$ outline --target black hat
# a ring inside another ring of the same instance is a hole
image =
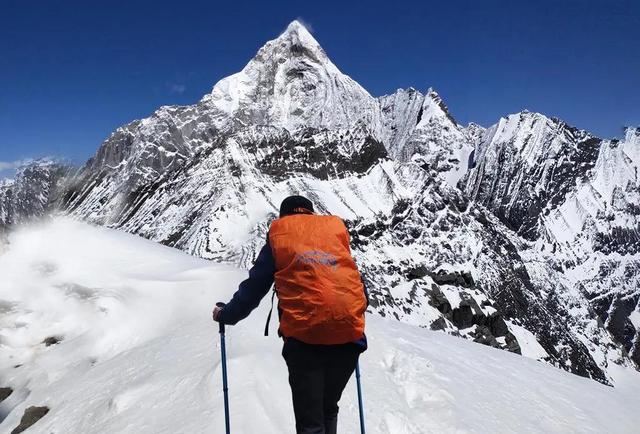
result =
[[[313,213],[314,211],[312,202],[308,199],[302,196],[293,195],[288,197],[283,200],[280,206],[279,217],[283,217],[287,215],[305,213]]]

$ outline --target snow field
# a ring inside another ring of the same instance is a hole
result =
[[[218,327],[209,320],[214,302],[228,299],[247,272],[207,262],[128,234],[57,218],[50,223],[11,234],[0,264],[0,387],[13,387],[14,393],[0,404],[0,433],[9,433],[18,423],[26,406],[47,405],[51,411],[28,431],[32,433],[191,433],[222,432],[224,424]],[[572,375],[530,359],[369,314],[366,327],[371,348],[361,358],[367,428],[370,433],[608,432],[632,434],[640,423],[638,411],[640,375],[614,366],[615,389]],[[227,329],[227,345],[232,433],[275,433],[294,432],[293,414],[285,364],[280,355],[281,343],[275,336],[276,323],[272,321],[270,338],[261,336],[269,305],[267,299],[246,321]],[[353,377],[341,400],[340,433],[359,433],[356,389]],[[39,342],[49,336],[61,336],[61,343],[47,347]]]

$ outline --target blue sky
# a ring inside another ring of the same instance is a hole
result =
[[[623,125],[640,125],[640,2],[611,0],[499,1],[395,1],[351,3],[346,1],[244,2],[187,1],[175,2],[129,0],[101,2],[0,0],[0,169],[17,160],[45,156],[64,157],[79,164],[91,156],[109,133],[122,124],[148,115],[161,105],[195,103],[221,78],[241,69],[264,42],[277,36],[291,20],[301,17],[337,66],[377,97],[401,87],[436,88],[460,123],[476,122],[488,127],[502,116],[525,108],[561,118],[574,125],[604,137],[620,136]]]

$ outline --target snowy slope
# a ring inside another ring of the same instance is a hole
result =
[[[11,387],[14,391],[0,406],[0,432],[8,433],[17,425],[25,407],[46,405],[51,411],[28,431],[34,433],[190,433],[221,432],[224,422],[218,336],[209,318],[212,302],[227,299],[246,272],[214,264],[121,232],[94,227],[64,219],[57,219],[46,225],[23,229],[11,235],[9,247],[0,258],[0,273],[7,277],[0,282],[0,346],[0,387]],[[509,432],[588,432],[634,433],[640,421],[639,373],[614,367],[615,388],[604,386],[528,359],[369,314],[367,325],[371,348],[361,359],[368,431],[374,433]],[[266,302],[244,322],[227,330],[232,428],[237,433],[277,433],[293,431],[293,420],[285,367],[277,337],[264,338],[261,333],[268,306]],[[358,432],[357,400],[353,382],[349,384],[341,402],[340,431]],[[63,339],[59,344],[46,347],[39,342],[53,334]]]

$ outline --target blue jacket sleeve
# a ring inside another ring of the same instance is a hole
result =
[[[219,321],[225,324],[233,325],[245,318],[258,306],[261,300],[269,291],[274,281],[274,276],[276,269],[273,254],[267,238],[267,242],[262,248],[253,266],[249,271],[249,277],[240,284],[238,290],[233,296],[231,301],[225,306],[220,314]]]

